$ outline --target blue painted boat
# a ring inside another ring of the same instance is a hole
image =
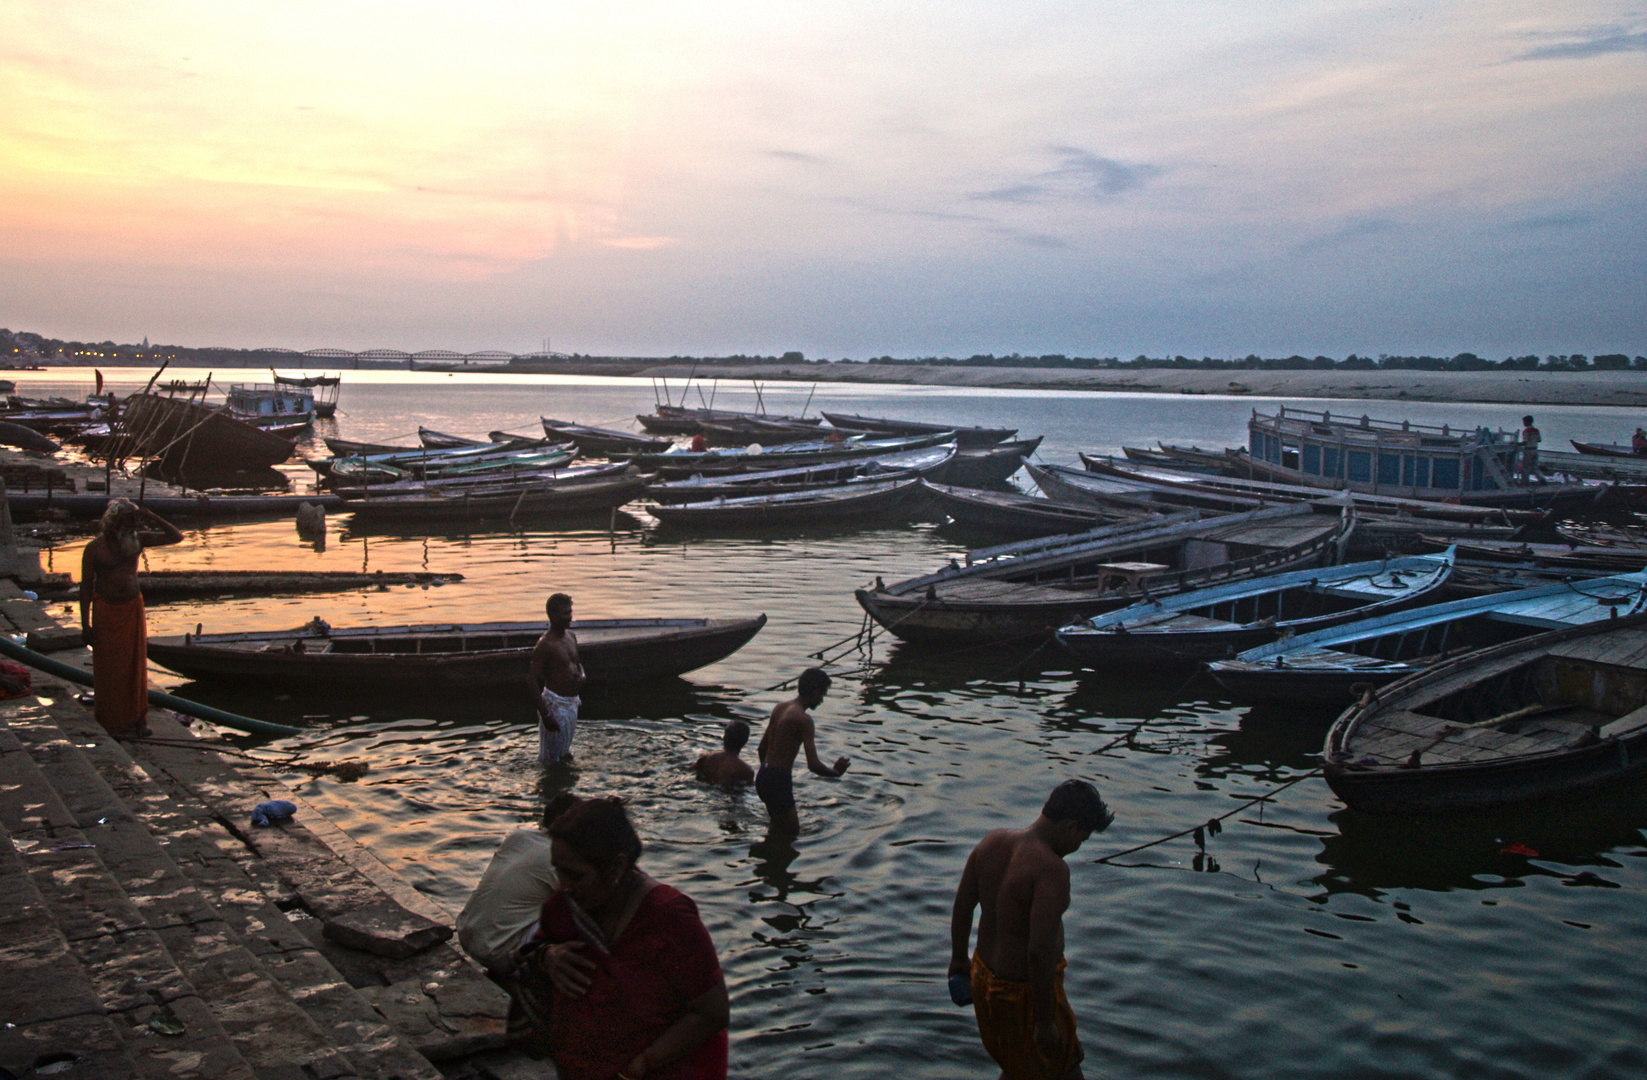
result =
[[[1322,630],[1247,650],[1232,658],[1209,663],[1210,674],[1236,699],[1333,708],[1348,706],[1355,685],[1383,686],[1465,652],[1546,631],[1619,617],[1647,610],[1647,572],[1581,580],[1447,602]]]
[[[1456,553],[1451,549],[1441,553],[1370,561],[1273,575],[1155,599],[1088,619],[1058,630],[1057,641],[1086,667],[1128,664],[1192,663],[1227,657],[1278,639],[1386,614],[1424,602],[1445,585],[1453,570]]]

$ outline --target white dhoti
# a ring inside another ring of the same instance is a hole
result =
[[[539,723],[540,746],[538,758],[545,763],[554,763],[570,755],[572,741],[581,700],[578,696],[566,697],[559,695],[548,689],[543,689],[541,699],[549,716],[558,724],[558,730],[550,730],[540,714]]]

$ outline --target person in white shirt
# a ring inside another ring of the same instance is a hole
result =
[[[550,860],[550,838],[546,830],[556,817],[577,800],[568,793],[561,793],[547,804],[540,827],[517,829],[504,838],[456,922],[459,941],[465,951],[495,976],[507,976],[512,969],[514,952],[532,936],[544,901],[558,889],[558,879]]]

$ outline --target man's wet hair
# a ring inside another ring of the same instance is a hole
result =
[[[1079,827],[1101,833],[1113,820],[1113,815],[1102,799],[1097,789],[1090,783],[1084,780],[1072,779],[1064,782],[1054,789],[1042,809],[1042,815],[1053,821],[1074,821]]]
[[[799,695],[805,697],[822,696],[832,684],[832,680],[828,673],[819,668],[809,668],[804,671],[799,678],[797,685]]]
[[[735,753],[739,752],[747,743],[751,733],[750,725],[741,720],[732,720],[726,726],[723,737],[723,746],[725,750]]]
[[[554,593],[549,596],[546,602],[546,611],[551,611],[559,607],[571,606],[573,602],[570,595],[565,593]]]

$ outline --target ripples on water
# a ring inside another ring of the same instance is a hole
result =
[[[301,791],[356,838],[395,860],[418,887],[457,909],[504,831],[534,818],[546,795],[562,789],[626,795],[648,846],[645,866],[695,898],[717,943],[733,998],[735,1075],[993,1077],[968,1012],[950,1007],[944,985],[950,899],[965,854],[986,829],[1027,824],[1054,784],[1073,774],[1094,779],[1119,815],[1072,860],[1068,985],[1094,1075],[1234,1077],[1626,1077],[1647,1073],[1641,1003],[1644,784],[1562,804],[1466,818],[1383,821],[1345,812],[1317,777],[1233,816],[1202,851],[1187,837],[1102,866],[1091,860],[1219,816],[1313,769],[1327,720],[1239,710],[1185,673],[1074,674],[1054,654],[978,649],[930,653],[877,638],[871,658],[850,652],[818,716],[820,752],[854,758],[842,780],[798,777],[803,834],[797,844],[766,841],[759,800],[700,787],[687,772],[734,715],[759,724],[810,656],[860,629],[852,587],[930,570],[977,538],[928,524],[719,538],[668,536],[634,507],[613,521],[370,534],[336,515],[325,552],[300,545],[290,521],[191,529],[185,545],[152,553],[151,567],[457,570],[467,580],[442,588],[155,606],[152,632],[296,625],[318,614],[334,624],[539,618],[547,592],[571,591],[581,617],[769,613],[770,625],[738,654],[687,679],[587,701],[573,768],[541,772],[525,695],[482,700],[321,696],[249,694],[190,684],[185,694],[249,714],[306,724],[306,735],[270,747],[369,759],[373,771],[356,784],[291,776]],[[1219,445],[1241,442],[1251,400],[820,386],[811,407],[1014,425],[1048,437],[1041,456],[1052,461],[1159,440]],[[532,430],[539,413],[620,427],[652,402],[646,383],[346,373],[338,433],[356,439],[409,442],[417,424],[469,434]],[[1514,425],[1521,408],[1305,402],[1306,407],[1437,422]],[[1597,410],[1535,409],[1550,441],[1624,433],[1636,421]],[[799,411],[808,387],[768,388],[773,411]],[[78,543],[50,553],[57,569],[78,569]],[[751,395],[721,390],[716,403],[748,408]],[[1532,847],[1537,858],[1503,852],[1511,842]]]

